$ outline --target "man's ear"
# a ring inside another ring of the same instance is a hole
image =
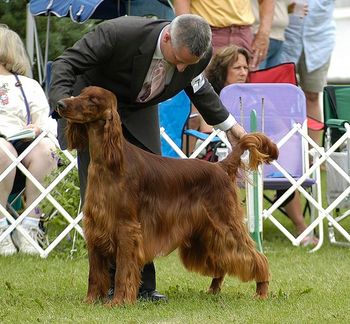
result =
[[[171,37],[169,31],[165,31],[163,35],[163,39],[165,43],[169,42],[171,41]]]

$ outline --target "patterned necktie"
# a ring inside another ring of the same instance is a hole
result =
[[[154,65],[151,74],[150,80],[149,82],[145,82],[138,96],[137,102],[146,102],[150,100],[162,92],[165,86],[166,74],[166,69],[164,60],[158,60]]]

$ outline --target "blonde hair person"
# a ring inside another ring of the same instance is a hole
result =
[[[39,135],[49,122],[49,105],[43,90],[38,82],[26,76],[30,73],[30,65],[23,42],[17,34],[6,26],[0,25],[0,32],[0,142],[17,158],[30,144],[33,140],[27,139],[8,141],[8,137],[26,128],[33,129],[35,136]],[[17,249],[21,252],[29,254],[39,254],[36,250],[17,229],[20,227],[30,235],[34,240],[38,242],[42,233],[38,226],[41,214],[39,209],[35,206],[13,232],[4,237],[0,243],[0,255],[10,255],[16,253]],[[44,183],[44,178],[56,167],[57,163],[53,152],[56,146],[47,138],[43,138],[21,161],[28,170],[40,183]],[[0,183],[0,204],[5,207],[9,196],[14,187],[18,186],[18,173],[15,179],[16,172],[20,172],[15,167]],[[25,191],[26,205],[29,206],[41,193],[29,179],[25,179]],[[12,161],[4,151],[0,148],[0,174],[5,171]],[[9,225],[4,215],[0,212],[0,235],[7,229]]]
[[[8,72],[15,73],[21,75],[30,76],[31,67],[29,59],[26,51],[22,41],[18,34],[7,27],[8,26],[0,23],[0,38],[1,42],[0,53],[0,63]]]

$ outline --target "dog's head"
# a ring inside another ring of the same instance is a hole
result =
[[[118,168],[122,165],[121,160],[122,142],[123,138],[120,118],[117,112],[117,100],[115,95],[111,92],[102,88],[94,86],[90,86],[83,89],[79,96],[63,99],[58,102],[56,109],[61,116],[67,120],[67,125],[66,132],[69,149],[78,149],[82,150],[87,148],[89,141],[91,145],[103,148],[104,159],[107,165],[114,169],[118,163]],[[93,130],[93,136],[89,139],[88,137],[89,129]]]
[[[111,92],[102,88],[94,86],[90,86],[83,89],[79,96],[62,99],[63,100],[58,101],[56,108],[57,112],[64,118],[71,123],[83,124],[100,120],[108,120],[114,117],[113,114],[117,108],[117,100],[115,95]]]

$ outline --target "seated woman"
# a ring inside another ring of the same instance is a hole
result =
[[[234,45],[222,48],[213,56],[213,57],[205,72],[206,76],[216,92],[219,94],[222,88],[229,84],[238,83],[246,83],[247,81],[249,69],[248,70],[248,65],[250,58],[248,51],[243,48]],[[198,130],[204,133],[210,133],[213,131],[213,127],[207,124],[201,115],[197,115]],[[197,157],[202,158],[208,153],[205,148]],[[202,140],[196,140],[195,149],[202,143]],[[192,112],[196,110],[194,106],[192,106]]]
[[[249,69],[248,71],[250,57],[248,53],[245,49],[234,46],[236,45],[231,45],[222,49],[216,54],[213,57],[206,71],[206,75],[209,81],[212,85],[217,93],[219,94],[223,87],[230,84],[237,83],[243,83],[247,82]],[[299,192],[295,192],[294,197],[291,196],[289,200],[284,207],[295,228],[298,235],[304,231],[307,227],[302,212],[300,197]],[[315,236],[307,237],[300,244],[304,246],[311,244],[312,245],[317,245],[318,240]],[[203,120],[200,125],[201,125],[200,130],[206,132],[212,132],[212,127],[206,124]]]
[[[206,70],[206,74],[207,78],[213,87],[215,91],[219,94],[224,87],[230,84],[237,83],[246,83],[248,78],[250,57],[248,51],[243,48],[233,45],[225,47],[218,51],[218,53],[214,55],[209,65]],[[205,132],[211,132],[213,128],[205,123],[203,118],[200,124],[200,131]]]
[[[26,128],[33,129],[37,137],[49,123],[49,106],[44,92],[39,84],[34,80],[26,76],[30,71],[30,64],[23,43],[18,35],[4,25],[0,25],[0,125],[1,143],[15,156],[19,156],[31,143],[33,139],[26,139],[7,141],[7,137]],[[58,165],[54,154],[55,146],[48,138],[44,138],[23,158],[22,163],[39,182],[43,184],[44,178]],[[0,242],[0,255],[10,255],[16,253],[17,249],[21,252],[29,254],[38,254],[37,250],[26,239],[19,231],[15,230]],[[39,222],[41,214],[39,209],[35,207],[30,212],[17,227],[25,231],[37,242],[41,233]],[[0,203],[5,208],[14,184],[16,172],[21,172],[15,168],[0,182]],[[25,198],[27,207],[39,196],[40,192],[30,180],[26,178],[25,185]],[[12,162],[4,150],[0,149],[0,175]],[[0,211],[0,235],[7,229],[9,225],[4,215]]]

